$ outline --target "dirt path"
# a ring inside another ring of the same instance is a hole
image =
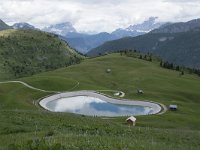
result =
[[[19,83],[27,87],[28,88],[39,91],[49,93],[62,93],[59,91],[51,91],[37,88],[30,85],[22,81],[3,81],[5,82],[0,82],[0,84],[15,83]],[[112,90],[97,90],[95,91],[104,92],[105,91],[106,93],[106,91],[111,92],[115,92],[115,93],[119,92],[122,94],[118,96],[120,97],[124,97],[125,95],[126,94],[122,91]],[[67,90],[67,91],[71,91],[78,87],[78,86],[81,84],[77,81],[76,85],[72,87],[72,88]]]
[[[51,91],[37,88],[30,85],[22,81],[6,81],[4,82],[0,82],[0,84],[14,83],[19,83],[23,85],[28,88],[39,91],[49,93],[62,93],[58,91]],[[77,82],[75,86],[68,90],[72,90],[79,86],[79,82]]]

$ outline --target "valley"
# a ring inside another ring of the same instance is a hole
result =
[[[44,0],[7,0],[0,2],[0,131],[0,150],[200,150],[200,144],[200,58],[200,3],[196,1],[148,0],[149,1],[127,0],[122,1],[116,0],[88,1],[78,0],[74,1]]]

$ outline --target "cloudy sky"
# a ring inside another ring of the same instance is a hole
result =
[[[186,21],[197,18],[200,18],[200,0],[0,0],[0,18],[7,23],[10,24],[17,22],[27,22],[34,25],[39,28],[53,24],[64,22],[71,22],[78,31],[93,31],[97,32],[104,31],[110,32],[117,28],[121,27],[122,28],[127,27],[132,24],[136,24],[148,19],[149,17],[154,16],[159,17],[158,21],[172,21],[170,22]]]

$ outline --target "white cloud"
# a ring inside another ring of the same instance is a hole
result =
[[[192,0],[188,1],[184,0],[5,0],[0,0],[0,18],[6,22],[10,24],[17,22],[27,22],[32,24],[38,27],[42,27],[51,24],[59,23],[68,21],[72,23],[78,31],[111,31],[117,28],[122,27],[126,27],[132,24],[140,23],[145,20],[151,16],[158,16],[160,21],[185,21],[196,18],[200,18],[200,0]]]

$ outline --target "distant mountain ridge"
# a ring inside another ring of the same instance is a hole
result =
[[[150,17],[149,19],[140,24],[132,25],[127,28],[123,29],[120,29],[122,28],[116,30],[111,33],[103,32],[97,34],[91,35],[86,34],[82,34],[75,32],[69,32],[65,34],[65,36],[64,37],[61,33],[60,35],[64,38],[63,39],[68,42],[70,46],[74,48],[83,53],[86,53],[92,49],[108,41],[115,40],[123,37],[127,37],[129,36],[133,37],[145,34],[154,29],[159,27],[164,23],[156,22],[157,17]]]
[[[68,43],[70,47],[74,48],[80,52],[82,53],[86,53],[90,50],[108,41],[109,41],[129,36],[134,37],[140,35],[142,35],[160,26],[163,23],[156,23],[156,17],[150,17],[149,19],[140,24],[132,25],[124,29],[120,29],[122,28],[116,30],[111,33],[103,32],[97,34],[89,35],[91,34],[80,33],[76,31],[76,30],[70,22],[61,23],[53,25],[51,25],[42,29],[41,30],[46,32],[53,33],[59,35],[60,38],[64,40]],[[15,29],[23,29],[40,30],[34,27],[34,26],[24,22],[16,23],[12,26],[11,27],[7,25],[6,25],[2,20],[0,28],[2,25],[2,30],[14,28]]]
[[[158,28],[164,24],[165,23],[157,22],[155,21],[159,18],[157,17],[150,17],[149,19],[140,24],[131,25],[128,27],[124,29],[118,29],[111,33],[112,34],[120,38],[128,36],[132,36],[133,37],[147,33],[157,28]]]
[[[82,53],[86,53],[90,50],[108,41],[115,40],[120,38],[129,36],[133,37],[137,36],[142,35],[162,25],[163,23],[156,22],[157,17],[150,17],[149,19],[140,24],[132,25],[124,29],[118,29],[112,32],[112,33],[103,32],[96,34],[92,35],[80,33],[79,34],[70,22],[61,23],[53,25],[51,25],[42,29],[41,30],[46,32],[53,33],[59,35],[60,38],[64,40],[68,43],[70,47],[74,48],[80,52]],[[24,22],[20,22],[22,23],[16,23],[11,27],[7,26],[7,28],[5,26],[4,29],[6,29],[12,28],[17,29],[23,29],[40,30],[36,28],[34,26]]]
[[[200,19],[195,19],[187,22],[183,22],[173,23],[174,24],[170,23],[164,25],[159,28],[152,31],[150,32],[153,33],[173,33],[186,32],[192,30],[192,29],[200,27]]]
[[[180,26],[180,30],[174,30],[177,23],[173,24],[168,24],[165,26],[158,29],[153,30],[153,31],[147,34],[135,37],[129,37],[104,43],[104,44],[94,49],[87,53],[88,56],[97,56],[100,54],[102,54],[114,52],[127,49],[128,50],[135,50],[147,53],[149,52],[158,55],[164,59],[164,60],[175,63],[175,64],[182,65],[193,68],[200,68],[200,32],[200,28],[199,19],[195,19],[185,23],[181,23],[182,27],[178,22],[178,26]],[[169,30],[164,30],[162,29],[166,28]],[[192,24],[189,27],[188,24]],[[180,31],[182,32],[177,32]]]
[[[4,22],[0,19],[0,32],[2,30],[11,29],[13,27],[11,27]]]
[[[154,29],[158,28],[164,23],[158,22],[155,21],[159,18],[157,17],[150,17],[149,19],[145,21],[141,24],[132,25],[127,28],[126,29],[126,30],[131,31],[145,32],[149,32]]]
[[[12,26],[14,30],[15,29],[29,29],[36,30],[36,28],[34,26],[24,22],[20,22],[22,23],[16,23]],[[38,28],[37,30],[39,30]]]
[[[0,19],[0,30],[15,29],[28,29],[35,30],[39,30],[39,29],[34,27],[34,26],[29,24],[25,22],[22,22],[16,23],[11,26],[8,25]]]
[[[51,25],[42,29],[44,31],[56,34],[63,36],[65,36],[69,33],[75,33],[77,32],[75,28],[74,28],[70,22],[64,22],[66,23],[54,24],[56,25]]]

